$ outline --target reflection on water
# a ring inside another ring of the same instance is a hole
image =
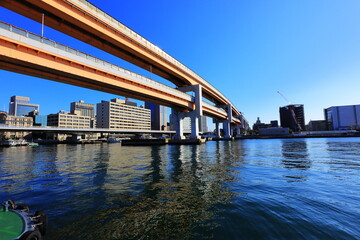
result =
[[[357,239],[360,235],[355,223],[360,216],[358,208],[359,196],[359,147],[360,141],[355,139],[285,139],[212,142],[200,145],[137,147],[128,147],[117,144],[67,145],[41,146],[37,148],[0,148],[0,200],[13,199],[20,203],[30,204],[31,209],[45,209],[49,216],[50,224],[47,239],[263,239],[332,239]]]
[[[282,147],[281,145],[282,153],[283,157],[282,162],[285,168],[291,169],[293,168],[301,170],[305,170],[311,167],[311,161],[309,157],[307,146],[307,140],[305,139],[290,139],[285,140],[282,140]],[[306,180],[306,175],[302,174],[298,174],[297,172],[289,175],[285,175],[285,177],[289,178],[289,181],[302,181]]]

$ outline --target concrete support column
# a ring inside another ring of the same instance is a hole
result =
[[[228,104],[227,107],[227,120],[223,122],[224,136],[226,138],[231,138],[231,127],[230,125],[232,121],[232,108],[231,104]]]
[[[185,117],[183,113],[172,109],[172,119],[171,119],[174,124],[174,129],[176,132],[174,136],[175,139],[180,139],[178,140],[185,139],[183,127],[183,121],[184,117]]]
[[[191,122],[191,134],[190,138],[193,139],[198,139],[199,137],[199,117],[195,116],[197,115],[194,116],[194,114],[190,114],[193,116],[190,116]]]
[[[194,110],[190,112],[184,113],[184,117],[190,117],[191,121],[191,134],[190,138],[193,139],[198,139],[200,138],[199,131],[199,120],[203,113],[202,108],[202,87],[199,85],[191,85],[193,86],[183,87],[179,87],[178,90],[185,92],[194,92],[195,98],[194,96],[195,108]]]
[[[241,126],[236,126],[236,135],[238,138],[241,134]]]
[[[220,133],[219,120],[213,119],[213,123],[215,123],[215,134],[217,138],[220,138],[221,137]]]

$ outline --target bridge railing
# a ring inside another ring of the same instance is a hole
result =
[[[121,75],[126,75],[135,81],[141,82],[150,86],[154,86],[158,89],[162,89],[163,91],[167,91],[186,99],[190,101],[194,101],[194,99],[191,95],[184,93],[164,84],[158,82],[145,77],[141,75],[118,66],[103,60],[70,47],[59,43],[49,39],[43,37],[22,29],[1,21],[0,22],[0,29],[4,29],[8,31],[22,36],[39,42],[50,46],[60,50],[77,56],[83,58],[96,64],[96,67],[100,67],[98,66],[101,65],[107,68],[108,71],[109,67],[114,73],[118,72],[117,74],[121,73]]]
[[[220,108],[217,107],[207,102],[204,101],[202,102],[203,106],[204,106],[208,108],[213,109],[213,110],[222,114],[228,115],[227,114],[227,113],[224,109]]]

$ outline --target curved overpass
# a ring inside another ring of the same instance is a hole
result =
[[[240,111],[220,92],[209,83],[185,66],[159,48],[99,9],[85,0],[1,0],[0,4],[5,7],[13,11],[30,18],[36,21],[40,21],[42,12],[46,15],[46,25],[110,53],[147,70],[151,70],[154,73],[172,82],[179,87],[199,84],[202,86],[203,96],[218,105],[224,105],[231,104],[233,115],[241,115]]]
[[[191,111],[195,109],[194,98],[190,95],[173,88],[107,62],[53,41],[12,26],[6,23],[0,22],[0,68],[6,70],[34,76],[65,83],[124,96],[168,106],[183,111]],[[203,113],[207,116],[220,119],[226,119],[227,115],[225,111],[203,101]],[[233,122],[240,123],[235,118]]]

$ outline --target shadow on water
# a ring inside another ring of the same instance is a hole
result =
[[[281,161],[285,169],[304,170],[308,170],[311,166],[311,161],[309,158],[308,148],[306,139],[295,139],[297,140],[289,139],[284,139],[281,143],[281,148],[283,157]],[[298,174],[297,170],[294,174],[284,176],[290,179],[289,182],[296,181],[302,181],[306,180],[306,175],[302,174]]]
[[[132,189],[135,189],[135,193],[130,191],[123,191],[116,195],[106,189],[107,180],[113,172],[109,169],[113,164],[112,151],[100,153],[93,158],[95,165],[92,172],[95,191],[99,192],[103,199],[94,199],[100,208],[86,209],[86,206],[78,206],[85,209],[81,218],[53,232],[51,239],[197,239],[212,238],[213,232],[218,226],[214,217],[218,214],[213,207],[219,203],[224,204],[236,195],[224,186],[228,182],[235,181],[231,171],[233,164],[238,160],[230,143],[224,142],[211,145],[165,146],[143,147],[139,149],[146,152],[144,162],[143,170],[140,175],[131,179]],[[116,161],[124,161],[122,157],[128,153],[123,146]],[[132,160],[127,163],[128,167],[136,164],[137,160],[133,154]],[[234,147],[235,151],[239,151],[239,147]],[[128,147],[126,150],[137,149]],[[117,184],[122,184],[121,178]],[[131,171],[137,171],[138,167]]]

